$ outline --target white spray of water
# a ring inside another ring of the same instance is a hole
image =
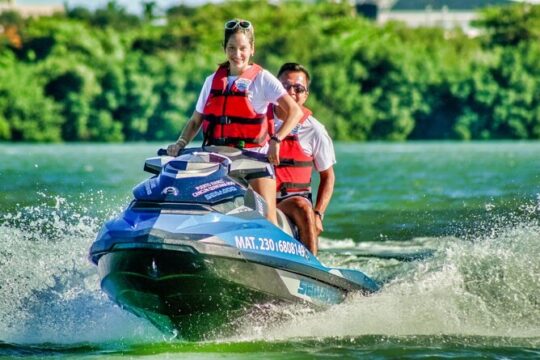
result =
[[[101,210],[97,216],[91,216],[87,208],[73,203],[102,202],[102,194],[89,195],[82,201],[70,202],[60,197],[52,198],[40,193],[43,200],[41,205],[22,208],[13,213],[3,215],[0,219],[0,266],[2,270],[0,284],[0,340],[15,343],[71,343],[113,341],[136,338],[155,339],[160,336],[151,326],[115,306],[100,290],[96,268],[87,260],[87,252],[102,222],[112,210]]]
[[[235,340],[269,339],[278,341],[299,338],[322,338],[340,336],[387,335],[471,335],[540,338],[540,227],[536,220],[522,223],[492,227],[488,234],[465,240],[454,238],[424,238],[403,242],[355,243],[351,241],[322,241],[322,260],[329,265],[360,268],[376,279],[385,283],[380,292],[368,297],[357,296],[324,312],[313,312],[297,306],[267,310],[267,314],[276,322],[257,319],[251,324],[247,323]],[[118,308],[100,290],[96,268],[87,260],[87,251],[103,221],[120,209],[103,210],[95,216],[86,208],[75,204],[103,201],[98,193],[72,203],[60,197],[50,198],[43,194],[43,205],[23,208],[0,218],[0,341],[20,343],[65,343],[125,341],[132,342],[161,341],[164,337],[149,324]],[[435,251],[429,258],[404,262],[393,258],[362,257],[366,252],[407,254],[425,250]],[[523,208],[534,215],[538,213],[538,205]],[[272,316],[272,312],[280,312],[279,316]]]
[[[498,219],[489,224],[484,224],[483,229],[489,229],[486,235],[477,235],[466,239],[448,238],[420,238],[402,242],[356,243],[348,240],[340,241],[323,241],[322,261],[334,266],[344,265],[359,268],[380,281],[382,279],[387,281],[379,292],[369,296],[353,296],[344,303],[322,312],[301,313],[292,311],[287,307],[276,310],[287,315],[283,321],[266,321],[262,327],[260,320],[253,328],[246,327],[235,340],[242,341],[258,339],[277,341],[304,338],[356,337],[368,335],[397,336],[489,336],[531,340],[531,347],[540,344],[540,260],[540,227],[537,217],[539,205],[523,206],[524,214]],[[396,260],[387,255],[393,252],[399,255],[420,249],[434,251],[428,258],[409,261]],[[385,254],[386,258],[363,257],[368,252]]]
[[[340,306],[336,306],[325,312],[297,318],[266,331],[264,335],[276,340],[303,337],[319,337],[377,335],[399,336],[404,335],[469,335],[523,337],[540,337],[540,237],[540,227],[525,225],[510,229],[492,238],[482,238],[475,241],[456,241],[439,250],[437,254],[428,260],[417,262],[413,270],[396,277],[378,293],[368,297],[356,296]]]

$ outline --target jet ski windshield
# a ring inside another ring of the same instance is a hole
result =
[[[222,167],[225,168],[227,173],[230,171],[231,160],[224,156],[217,154],[202,152],[195,152],[193,153],[181,155],[168,162],[165,166],[163,173],[166,176],[177,177],[196,177],[207,176],[217,171]]]
[[[133,189],[135,200],[179,203],[177,202],[207,204],[212,205],[243,196],[246,191],[238,183],[228,176],[232,162],[228,157],[220,154],[201,151],[196,151],[183,154],[175,158],[169,157],[162,162],[159,158],[148,159],[145,166],[158,176],[146,180]]]
[[[183,154],[177,157],[174,161],[184,161],[188,163],[197,164],[203,163],[207,164],[209,163],[216,164],[214,163],[220,164],[226,167],[230,166],[231,160],[227,157],[223,155],[215,153],[205,152],[195,152],[187,154]]]

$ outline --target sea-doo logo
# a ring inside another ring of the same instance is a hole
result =
[[[336,290],[330,288],[324,287],[318,285],[313,282],[302,279],[297,290],[297,294],[307,296],[311,298],[321,300],[327,303],[338,303],[342,301],[343,296]]]

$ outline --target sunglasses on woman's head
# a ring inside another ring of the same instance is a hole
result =
[[[239,27],[244,29],[248,29],[252,27],[252,23],[246,20],[230,20],[225,23],[225,29],[228,30],[233,30]]]
[[[307,92],[307,88],[300,84],[290,84],[286,83],[282,85],[285,87],[283,88],[288,91],[292,88],[296,94],[301,94]]]

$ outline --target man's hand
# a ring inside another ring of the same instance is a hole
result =
[[[322,220],[320,216],[316,214],[315,215],[315,224],[317,236],[321,236],[320,235],[324,230]]]

